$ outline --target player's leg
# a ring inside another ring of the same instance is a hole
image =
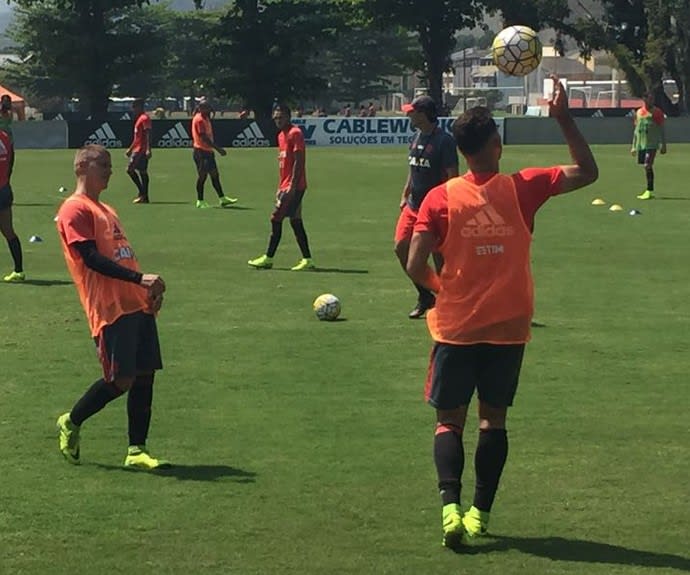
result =
[[[140,312],[136,314],[137,320],[137,346],[136,357],[137,375],[129,391],[127,404],[129,445],[127,455],[124,463],[125,467],[141,470],[150,470],[159,469],[171,465],[167,461],[153,457],[147,449],[147,442],[151,419],[154,383],[154,375],[156,371],[162,369],[162,364],[158,334],[154,316]]]
[[[25,280],[25,276],[23,268],[23,254],[20,240],[13,227],[12,207],[13,197],[11,188],[9,185],[0,190],[0,231],[6,240],[13,261],[14,267],[13,271],[3,278],[5,282],[21,282]]]
[[[193,154],[193,158],[195,165],[197,174],[196,187],[197,200],[196,205],[197,208],[206,208],[210,207],[204,199],[204,187],[208,174],[203,150],[194,149]]]
[[[437,419],[434,437],[434,461],[437,472],[438,485],[442,506],[443,545],[449,547],[455,547],[462,542],[464,535],[461,506],[461,481],[465,460],[463,442],[463,432],[468,407],[475,385],[473,346],[456,346],[436,342],[432,351],[425,389],[425,398],[436,409]]]
[[[233,198],[225,196],[221,182],[215,156],[212,152],[209,152],[206,159],[207,170],[211,180],[212,185],[218,196],[220,207],[226,207],[237,202],[237,198]]]
[[[148,167],[149,159],[143,154],[137,154],[134,163],[134,169],[138,172],[141,184],[140,187],[140,194],[135,198],[134,203],[150,203],[149,192],[149,180]]]
[[[136,338],[132,336],[136,333],[136,324],[132,313],[120,317],[116,322],[103,328],[95,340],[97,347],[99,360],[103,370],[103,377],[94,383],[73,406],[71,411],[60,416],[57,422],[59,434],[59,449],[70,463],[80,463],[80,426],[88,419],[100,411],[109,403],[129,390],[135,381],[136,373]]]
[[[316,268],[312,258],[307,235],[303,222],[302,215],[302,202],[305,190],[295,190],[290,196],[287,214],[290,219],[290,223],[302,256],[301,260],[290,270],[297,271],[312,270]]]
[[[137,171],[137,167],[138,159],[139,154],[135,153],[130,155],[127,168],[127,173],[130,178],[134,183],[137,189],[137,196],[134,201],[145,196],[142,187],[142,181]]]
[[[637,196],[638,199],[647,200],[654,198],[654,171],[653,167],[656,154],[656,150],[652,149],[653,150],[641,150],[637,161],[643,165],[645,172],[647,186],[645,192]]]
[[[416,213],[406,205],[402,209],[396,225],[395,236],[395,245],[394,250],[403,270],[406,271],[410,242],[413,232],[414,225],[416,221]],[[407,315],[411,319],[418,319],[423,318],[426,311],[435,305],[435,298],[431,292],[419,284],[414,284],[418,292],[418,297],[416,307]]]
[[[524,351],[524,344],[514,345],[492,345],[484,344],[477,387],[479,399],[479,435],[475,457],[475,471],[476,481],[473,505],[463,518],[466,531],[470,538],[484,535],[488,528],[490,514],[508,454],[508,440],[506,428],[506,420],[508,408],[512,403],[517,390]]]
[[[271,226],[271,231],[266,252],[262,255],[247,262],[249,266],[259,269],[270,269],[273,265],[273,259],[280,243],[282,236],[282,229],[283,221],[287,215],[288,203],[287,199],[288,193],[279,191],[276,195],[276,199],[275,206],[270,218]]]

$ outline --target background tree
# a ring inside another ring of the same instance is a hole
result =
[[[258,118],[270,118],[273,102],[277,99],[295,103],[303,99],[313,97],[327,89],[328,83],[319,64],[322,58],[325,42],[335,37],[337,28],[343,17],[337,1],[309,0],[279,0],[262,4],[255,0],[237,0],[221,18],[214,43],[214,75],[212,82],[217,91],[227,96],[239,96],[245,105],[253,109]]]
[[[399,28],[392,28],[381,30],[360,23],[346,29],[340,33],[331,48],[327,49],[323,60],[330,87],[328,94],[332,99],[342,102],[349,102],[357,106],[363,101],[375,98],[392,90],[391,78],[404,75],[408,71],[418,69],[422,59],[418,44],[407,31]]]
[[[135,84],[140,94],[153,91],[161,80],[159,72],[167,50],[166,38],[160,19],[161,12],[141,7],[148,2],[137,0],[17,0],[16,24],[10,34],[25,62],[8,70],[8,75],[21,89],[44,96],[78,97],[82,111],[94,118],[103,118],[107,112],[108,100],[116,84]]]

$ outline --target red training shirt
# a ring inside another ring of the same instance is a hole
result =
[[[292,187],[292,178],[295,159],[295,153],[299,151],[305,153],[305,142],[303,133],[301,129],[293,124],[289,124],[285,129],[280,131],[278,135],[279,159],[279,191],[286,191]],[[307,185],[306,178],[306,164],[295,188],[301,191],[306,190]]]

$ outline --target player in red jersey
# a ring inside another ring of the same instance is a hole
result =
[[[416,219],[407,266],[409,277],[436,293],[436,306],[427,313],[427,323],[434,343],[425,388],[426,399],[436,411],[434,457],[442,505],[443,545],[450,547],[486,534],[491,510],[508,453],[507,414],[516,393],[525,345],[530,337],[530,325],[533,309],[533,285],[530,267],[530,249],[535,213],[550,197],[583,187],[598,179],[598,167],[590,149],[571,116],[564,87],[554,78],[555,93],[549,104],[550,115],[557,121],[570,150],[571,164],[544,168],[528,168],[513,174],[501,174],[499,169],[502,147],[500,135],[488,109],[480,106],[467,111],[453,123],[453,137],[468,166],[469,172],[432,189],[423,200]],[[468,407],[476,388],[479,401],[479,433],[474,462],[476,482],[472,506],[464,514],[460,507],[461,479],[465,462],[463,436]],[[439,275],[426,263],[432,251],[438,251],[445,261]]]
[[[137,188],[138,194],[132,203],[149,203],[149,184],[148,165],[151,155],[151,148],[150,137],[152,126],[151,119],[144,110],[144,99],[138,98],[132,104],[132,110],[135,116],[135,122],[132,142],[125,155],[129,158],[127,172]]]
[[[295,271],[311,270],[315,268],[311,255],[307,235],[302,221],[301,208],[302,200],[307,187],[305,161],[305,143],[302,130],[291,122],[291,109],[282,103],[274,107],[273,118],[278,129],[279,163],[279,183],[274,211],[271,216],[272,231],[266,253],[247,262],[252,268],[269,269],[273,266],[273,259],[281,239],[283,219],[288,217],[303,258],[290,270]]]
[[[12,214],[13,194],[10,181],[13,163],[14,149],[11,137],[6,131],[0,129],[0,231],[6,240],[14,263],[14,270],[2,278],[7,283],[17,283],[25,281],[25,274],[23,270],[23,258],[20,240],[14,230]]]

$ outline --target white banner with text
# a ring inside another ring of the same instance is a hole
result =
[[[292,118],[292,122],[301,128],[304,134],[307,145],[316,146],[349,146],[390,145],[408,145],[415,133],[407,117],[368,117],[364,118],[356,117],[303,117],[301,118]],[[443,117],[438,119],[439,126],[449,134],[455,117]],[[494,118],[502,138],[504,130],[504,118]]]

